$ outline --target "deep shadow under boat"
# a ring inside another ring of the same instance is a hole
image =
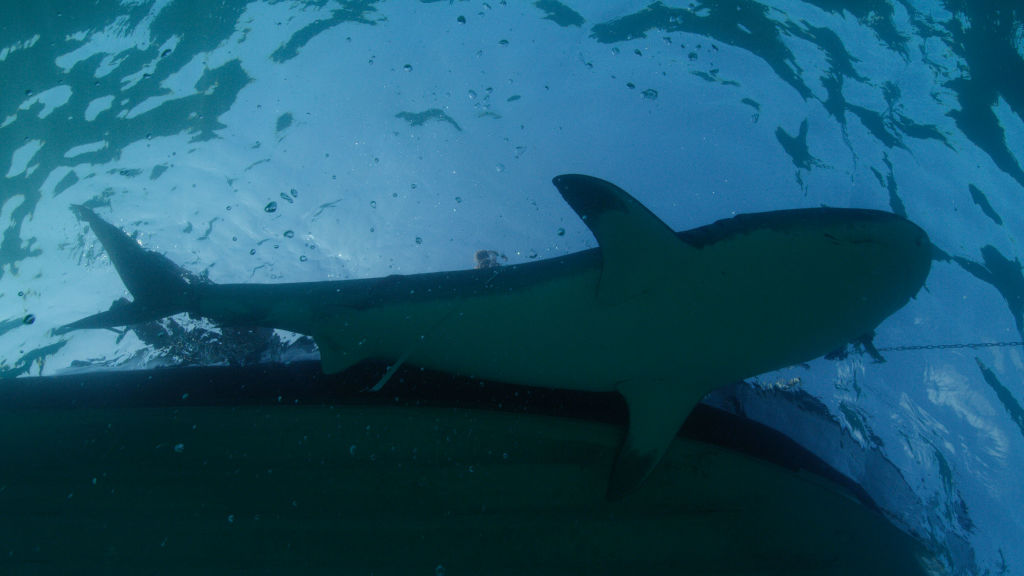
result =
[[[606,473],[621,439],[626,410],[616,395],[503,386],[414,370],[399,371],[385,393],[362,392],[377,371],[367,366],[339,376],[324,376],[316,363],[244,368],[203,368],[101,373],[5,381],[0,388],[0,568],[4,573],[215,574],[525,574],[921,574],[921,546],[882,517],[856,488],[780,435],[747,420],[706,407],[695,412],[647,483],[621,502],[605,501]]]

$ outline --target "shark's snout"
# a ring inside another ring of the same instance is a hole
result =
[[[915,297],[922,288],[929,273],[933,254],[932,245],[926,232],[913,222],[892,213],[865,210],[846,212],[851,217],[844,226],[833,227],[830,232],[837,242],[833,246],[846,273],[847,294],[854,299],[849,304],[848,312],[873,324],[877,324]]]
[[[893,214],[879,213],[885,215],[875,218],[865,226],[866,231],[879,245],[878,263],[880,271],[902,281],[913,297],[922,286],[929,272],[933,254],[933,248],[927,233],[916,224],[902,217]]]

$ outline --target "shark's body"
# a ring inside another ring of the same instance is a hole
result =
[[[901,217],[878,211],[818,208],[745,215],[677,234],[620,188],[590,176],[570,175],[555,177],[555,185],[596,236],[599,248],[535,263],[494,268],[345,281],[284,284],[203,284],[159,254],[149,252],[87,209],[78,207],[78,214],[92,225],[136,301],[71,324],[61,330],[133,324],[185,311],[227,324],[268,326],[311,335],[317,340],[325,372],[339,372],[365,359],[385,360],[482,378],[535,386],[622,392],[630,409],[630,429],[612,473],[608,494],[617,497],[639,484],[658,460],[692,408],[709,390],[748,377],[818,357],[866,334],[917,293],[930,268],[931,246],[923,230]]]

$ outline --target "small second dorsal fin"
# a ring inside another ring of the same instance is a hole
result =
[[[625,191],[611,183],[592,176],[569,174],[555,177],[552,181],[563,197],[593,233],[601,248],[603,264],[598,296],[603,303],[615,304],[644,293],[663,277],[667,261],[682,256],[691,248],[679,239],[671,228]]]

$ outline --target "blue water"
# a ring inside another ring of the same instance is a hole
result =
[[[533,2],[218,2],[171,0],[84,3],[43,1],[5,5],[0,28],[0,299],[0,372],[10,377],[102,368],[226,362],[225,351],[150,346],[133,333],[93,332],[53,336],[52,328],[106,308],[125,292],[97,243],[66,207],[84,203],[171,259],[217,282],[270,282],[352,278],[472,267],[476,249],[494,249],[514,264],[593,247],[593,238],[549,184],[556,173],[585,172],[619,183],[675,229],[692,228],[736,213],[822,205],[884,209],[905,215],[927,229],[938,251],[925,292],[880,327],[875,341],[887,363],[859,353],[758,378],[751,415],[789,434],[862,484],[896,524],[928,544],[947,573],[1024,574],[1021,470],[1024,466],[1024,356],[1024,284],[1020,244],[1024,226],[1024,9],[1005,2],[907,1]],[[821,418],[836,420],[871,456],[853,462],[815,430]],[[317,356],[282,333],[262,361]],[[770,393],[780,382],[816,402],[777,407]],[[179,330],[195,334],[216,332],[216,327],[182,318]]]

